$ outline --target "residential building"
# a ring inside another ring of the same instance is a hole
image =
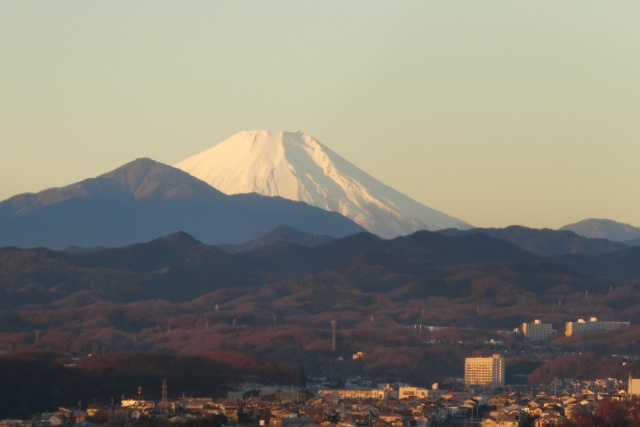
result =
[[[524,335],[526,340],[531,341],[546,341],[552,333],[552,325],[547,323],[542,323],[539,319],[535,319],[533,323],[522,323],[522,331]]]
[[[473,357],[465,359],[465,385],[479,385],[495,387],[505,386],[505,361],[499,354],[495,354],[491,357]]]
[[[522,426],[522,420],[518,415],[514,414],[505,414],[497,416],[491,416],[483,418],[481,423],[481,427],[518,427]]]
[[[631,396],[640,396],[640,379],[636,378],[632,378],[631,374],[629,377],[628,384],[628,394]]]
[[[402,386],[398,388],[398,398],[401,399],[412,398],[410,397],[424,398],[430,395],[430,390],[415,387]]]
[[[340,399],[371,399],[380,400],[387,399],[392,390],[385,388],[383,389],[322,389],[317,392],[318,396],[325,398],[332,397]]]
[[[600,321],[595,317],[591,317],[591,319],[587,321],[583,319],[579,319],[575,322],[566,322],[566,326],[565,335],[570,336],[575,333],[578,332],[597,331],[602,330],[610,330],[618,328],[622,326],[629,326],[630,322],[601,321]]]

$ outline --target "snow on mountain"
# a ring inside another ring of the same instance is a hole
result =
[[[175,167],[191,174],[227,194],[256,193],[299,201],[328,210],[338,212],[351,219],[373,233],[386,238],[391,238],[421,230],[435,230],[447,228],[470,228],[469,224],[419,203],[379,181],[358,168],[313,138],[301,132],[289,132],[253,130],[241,132],[210,148],[178,163]]]

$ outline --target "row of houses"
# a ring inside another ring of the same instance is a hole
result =
[[[434,386],[429,389],[401,385],[394,387],[388,385],[367,389],[322,389],[310,398],[299,399],[300,394],[291,389],[286,392],[272,388],[262,390],[254,397],[243,393],[235,394],[224,400],[205,397],[187,397],[159,402],[131,399],[122,401],[118,407],[104,407],[93,404],[84,410],[61,408],[55,413],[43,414],[42,420],[32,421],[7,420],[0,422],[0,427],[79,426],[88,421],[116,425],[127,425],[128,421],[160,417],[172,426],[189,425],[204,417],[218,417],[226,425],[249,424],[274,427],[305,425],[316,425],[346,427],[432,427],[454,420],[465,421],[486,427],[522,427],[526,424],[538,427],[553,427],[584,413],[596,414],[604,401],[639,402],[636,396],[630,395],[616,379],[591,382],[565,382],[566,389],[540,391],[524,390],[509,392],[488,388],[467,388],[463,391],[441,390]]]
[[[501,398],[502,402],[490,402],[497,404],[497,408],[483,418],[481,423],[482,427],[521,427],[525,424],[532,425],[536,427],[551,427],[563,425],[581,415],[587,414],[596,416],[601,405],[607,401],[615,401],[626,402],[629,407],[640,407],[640,401],[634,396],[629,395],[624,389],[614,392],[598,392],[588,389],[584,389],[572,393],[565,390],[557,395],[551,395],[544,392],[539,392],[535,396],[513,393]]]
[[[403,386],[396,388],[388,386],[372,389],[320,389],[317,397],[301,402],[285,399],[265,401],[255,396],[238,403],[239,410],[249,421],[273,427],[304,425],[318,425],[348,427],[366,426],[383,427],[433,427],[455,419],[487,427],[522,427],[526,424],[538,427],[552,427],[573,419],[580,414],[586,413],[595,414],[602,403],[607,400],[631,401],[631,397],[625,390],[595,391],[587,387],[598,387],[604,389],[606,385],[620,385],[619,382],[604,381],[596,383],[583,383],[571,390],[563,390],[558,393],[522,391],[492,395],[495,390],[488,389],[475,393],[471,389],[459,392]]]

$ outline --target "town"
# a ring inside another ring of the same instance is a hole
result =
[[[629,377],[624,379],[610,378],[594,380],[583,380],[576,378],[555,378],[550,384],[507,384],[505,373],[507,361],[503,355],[498,352],[487,356],[471,356],[464,359],[464,377],[447,378],[423,388],[400,382],[381,383],[361,375],[337,380],[324,377],[309,377],[305,386],[279,386],[248,382],[238,384],[224,398],[207,396],[169,398],[169,385],[165,378],[157,390],[144,390],[139,386],[135,396],[122,395],[120,399],[111,398],[109,402],[89,401],[51,411],[45,410],[27,420],[9,419],[0,422],[0,427],[81,426],[85,425],[132,426],[168,425],[203,427],[216,427],[237,425],[282,426],[315,425],[349,427],[430,427],[459,424],[487,427],[525,427],[584,426],[599,422],[603,425],[638,426],[640,422],[640,378],[634,378],[629,360]],[[555,332],[551,324],[537,320],[525,323],[511,332],[521,335],[526,342],[544,347]],[[615,329],[628,326],[629,322],[602,321],[594,317],[566,323],[565,335]],[[367,358],[364,352],[356,352],[351,356],[354,361]],[[331,344],[335,351],[336,329],[332,322]],[[145,399],[145,394],[162,397]],[[494,342],[488,348],[500,348]],[[605,424],[616,419],[619,424]]]
[[[599,425],[637,426],[640,419],[640,379],[630,378],[626,381],[615,379],[588,381],[558,379],[551,384],[538,388],[520,387],[512,388],[501,385],[504,362],[498,354],[487,358],[470,358],[465,362],[465,379],[451,379],[450,388],[443,388],[435,382],[429,390],[402,384],[380,384],[372,387],[370,382],[362,378],[345,379],[340,388],[329,388],[325,378],[311,379],[307,388],[266,386],[246,383],[243,391],[230,392],[226,398],[192,397],[167,398],[167,381],[162,382],[162,398],[158,400],[145,400],[142,389],[138,389],[138,396],[122,398],[120,402],[104,404],[93,402],[83,407],[80,401],[77,408],[59,408],[55,411],[42,413],[30,420],[5,420],[0,422],[0,427],[77,426],[107,425],[112,426],[141,426],[162,425],[211,427],[246,425],[281,427],[322,425],[344,427],[374,426],[379,427],[429,427],[460,424],[487,427],[524,427],[583,426],[585,422],[604,422]]]

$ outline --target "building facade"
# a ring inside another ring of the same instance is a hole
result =
[[[364,399],[383,400],[388,399],[393,390],[389,388],[385,388],[383,389],[322,389],[317,392],[318,396],[325,398],[348,399]]]
[[[535,319],[533,323],[522,323],[522,331],[524,335],[526,340],[533,341],[547,341],[552,333],[552,324],[542,323],[539,319]]]
[[[579,319],[575,322],[566,322],[565,336],[570,336],[578,332],[596,331],[603,330],[610,330],[618,328],[622,326],[629,326],[631,322],[599,321],[596,317],[592,317],[590,320],[586,321],[583,319]]]
[[[640,379],[636,378],[633,378],[630,374],[628,382],[628,394],[632,396],[635,396],[640,397]]]
[[[478,385],[496,387],[504,386],[505,382],[505,360],[499,354],[495,354],[491,357],[473,357],[465,359],[465,385]]]

